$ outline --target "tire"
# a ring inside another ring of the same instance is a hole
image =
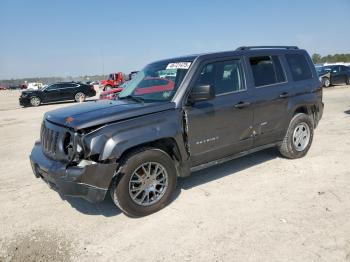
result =
[[[280,144],[279,150],[282,155],[287,158],[294,159],[300,158],[305,156],[311,146],[313,138],[313,133],[314,129],[313,126],[313,122],[309,115],[303,113],[299,113],[294,115],[289,125],[288,129],[284,138],[281,145]]]
[[[30,102],[31,106],[36,107],[40,105],[41,103],[41,99],[38,97],[34,96],[30,98]]]
[[[346,85],[350,85],[350,77],[349,75],[346,79]]]
[[[153,148],[142,148],[128,155],[121,164],[117,178],[113,181],[110,192],[114,203],[127,215],[131,217],[139,217],[146,216],[158,211],[166,206],[170,201],[173,193],[176,187],[177,175],[173,161],[167,153],[159,149]],[[151,176],[146,171],[151,170]],[[154,177],[155,172],[160,173]],[[159,183],[158,185],[154,186],[155,183]]]
[[[107,91],[112,89],[112,86],[108,85],[106,85],[103,90],[103,91]]]
[[[324,77],[326,78],[323,78],[323,86],[326,87],[330,87],[331,86],[330,79],[328,77]]]
[[[74,98],[76,102],[84,102],[86,98],[86,96],[83,92],[79,92],[75,94]]]

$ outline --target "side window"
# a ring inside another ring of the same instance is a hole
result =
[[[47,88],[48,91],[55,90],[57,89],[58,85],[56,84],[52,84],[54,85],[51,85],[48,87]]]
[[[64,84],[59,84],[55,87],[58,89],[62,89],[68,87]]]
[[[339,73],[339,66],[334,66],[332,67],[331,68],[331,73]]]
[[[286,81],[284,73],[278,56],[262,56],[258,57],[250,57],[250,63],[252,70],[254,81],[256,87],[268,85],[285,82]]]
[[[216,95],[245,90],[243,78],[243,72],[241,63],[242,62],[238,59],[233,60],[218,62],[211,63],[204,66],[199,77],[196,82],[196,85],[211,85],[214,87]]]
[[[341,70],[341,72],[345,72],[349,70],[350,69],[346,66],[340,66]]]
[[[78,84],[72,83],[73,84],[68,84],[68,86],[66,87],[76,88],[82,85]]]
[[[312,77],[312,73],[310,69],[309,65],[304,55],[300,54],[287,54],[286,56],[287,62],[291,71],[292,75],[294,81],[299,81],[309,79],[313,78]]]

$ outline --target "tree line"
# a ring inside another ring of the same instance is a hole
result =
[[[350,62],[350,54],[336,54],[332,55],[322,56],[319,54],[316,53],[312,55],[312,59],[315,64],[318,63],[330,63],[343,62],[347,63]]]

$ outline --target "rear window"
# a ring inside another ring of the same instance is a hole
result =
[[[294,81],[298,81],[310,79],[312,78],[312,73],[306,58],[304,55],[300,54],[287,54],[286,57],[287,62],[290,68],[292,76]]]
[[[253,75],[255,84],[256,87],[275,84],[283,82],[285,82],[285,76],[280,62],[278,56],[262,56],[258,57],[251,57],[250,59],[250,63],[252,70]]]

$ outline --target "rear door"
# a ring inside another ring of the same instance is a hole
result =
[[[75,83],[62,83],[59,88],[60,92],[60,100],[73,100],[75,96],[75,95],[78,91],[79,84]]]
[[[349,83],[350,77],[350,68],[346,66],[342,65],[340,67],[340,71],[343,78],[342,81],[342,83]]]
[[[213,100],[199,102],[185,107],[185,113],[188,125],[187,128],[187,133],[192,166],[203,164],[218,159],[243,151],[250,149],[252,145],[251,130],[253,115],[250,105],[250,97],[245,82],[242,59],[239,57],[222,60],[210,60],[202,64],[201,69],[197,72],[193,86],[198,85],[213,85],[216,95]]]
[[[287,82],[286,73],[282,66],[282,57],[278,55],[267,55],[250,56],[246,57],[250,75],[250,84],[253,90],[252,106],[254,113],[253,129],[254,141],[254,147],[262,146],[268,144],[281,140],[284,135],[285,128],[288,123],[287,112],[288,101],[291,91],[290,86]]]

